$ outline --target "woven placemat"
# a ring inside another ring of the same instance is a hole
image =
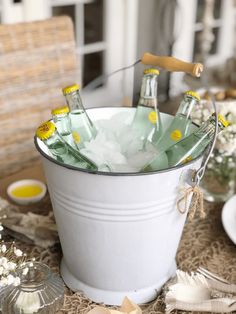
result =
[[[205,202],[205,206],[207,214],[206,218],[201,220],[197,218],[190,222],[186,223],[181,241],[177,255],[177,263],[179,268],[185,271],[193,271],[202,266],[224,278],[232,282],[236,283],[236,249],[234,244],[230,241],[225,232],[221,223],[221,214],[222,204],[212,204]],[[17,243],[24,252],[40,261],[46,263],[54,272],[59,272],[59,262],[61,259],[61,247],[58,245],[46,250],[35,246],[31,246],[21,243]],[[61,313],[75,314],[73,313],[85,314],[96,305],[80,293],[74,293],[69,289],[67,289],[64,301],[64,307],[57,313]],[[162,294],[157,299],[150,303],[141,306],[143,310],[143,314],[155,314],[164,313],[165,309]],[[178,313],[187,313],[183,311],[178,311]]]

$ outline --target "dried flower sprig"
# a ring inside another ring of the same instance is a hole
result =
[[[4,240],[1,240],[0,247],[0,288],[3,287],[7,286],[12,285],[16,286],[20,284],[20,278],[16,275],[16,271],[17,267],[21,266],[25,263],[26,259],[26,254],[24,254],[21,250],[17,248],[14,241],[9,244],[4,242]],[[2,233],[4,229],[1,223],[2,219],[6,219],[6,215],[4,215],[0,217],[0,239],[2,239]]]
[[[215,147],[221,156],[236,156],[236,102],[222,102],[217,102],[217,109],[220,114],[226,119],[230,122],[230,126],[221,132],[217,137],[216,143]],[[206,121],[213,112],[212,106],[210,102],[206,101],[201,101],[194,109],[192,116],[192,120],[199,125]]]
[[[215,179],[223,186],[223,185],[227,186],[228,182],[235,176],[236,166],[236,102],[230,101],[232,102],[217,102],[217,108],[218,112],[226,119],[230,122],[230,125],[224,130],[218,134],[216,141],[215,147],[212,154],[210,159],[207,165],[208,175],[206,176],[208,181],[211,181]],[[206,121],[213,112],[212,106],[210,102],[206,101],[201,101],[194,109],[192,116],[193,121],[199,125]]]

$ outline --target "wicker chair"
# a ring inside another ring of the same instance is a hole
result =
[[[69,17],[64,16],[30,23],[22,23],[10,25],[0,25],[0,122],[1,126],[0,149],[0,177],[10,174],[35,163],[38,160],[39,156],[34,146],[33,139],[36,127],[43,121],[49,119],[51,109],[59,105],[63,104],[64,100],[60,88],[76,81],[76,65],[74,32],[72,22]]]

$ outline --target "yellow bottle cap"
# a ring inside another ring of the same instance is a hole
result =
[[[56,128],[54,124],[50,121],[48,121],[43,123],[37,128],[36,133],[36,135],[39,139],[44,140],[45,140],[51,137],[54,132],[55,132]]]
[[[75,85],[71,85],[66,87],[62,89],[63,94],[66,95],[75,91],[79,90],[80,88],[81,87],[77,84],[73,84]]]
[[[224,118],[221,114],[218,114],[218,121],[222,123],[222,124],[225,128],[229,126],[230,124],[230,122],[225,119]]]
[[[152,74],[159,75],[160,73],[158,69],[152,68],[148,68],[150,69],[145,69],[143,73],[146,74]]]
[[[66,106],[62,106],[64,107],[59,107],[54,109],[51,111],[52,115],[56,115],[65,114],[69,112],[69,108]]]
[[[187,91],[183,94],[191,96],[195,98],[199,101],[200,101],[200,97],[198,93],[194,91],[191,90]]]

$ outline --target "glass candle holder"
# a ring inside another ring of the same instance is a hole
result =
[[[212,202],[224,202],[228,200],[235,192],[235,177],[236,171],[235,167],[236,163],[236,159],[235,156],[225,156],[221,154],[216,150],[215,150],[212,156],[209,161],[202,181],[200,185],[202,189],[205,200]]]
[[[9,288],[4,295],[1,303],[2,313],[7,314],[27,314],[42,313],[53,314],[62,307],[64,296],[64,285],[62,279],[56,274],[52,272],[48,266],[39,262],[29,262],[17,269],[17,274],[20,278],[21,282],[19,286]]]

